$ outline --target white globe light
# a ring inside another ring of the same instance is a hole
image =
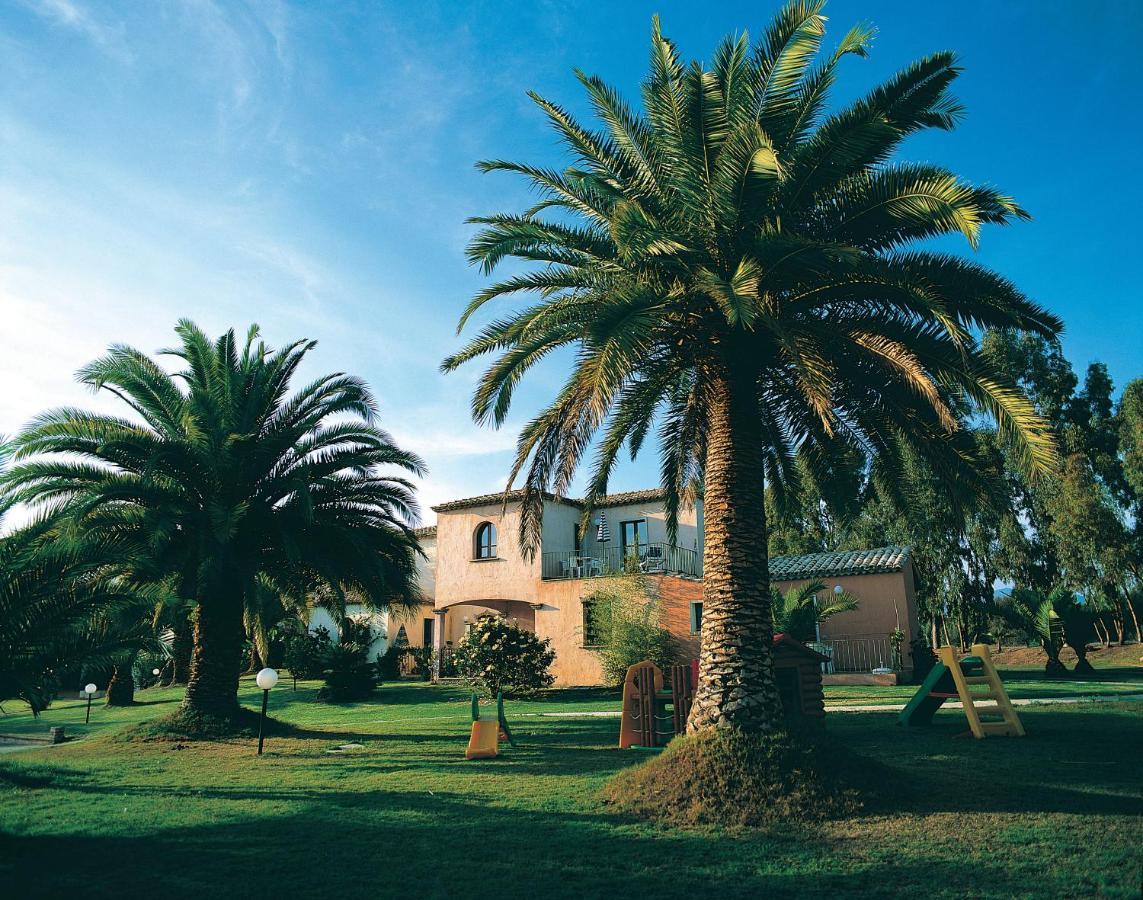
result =
[[[152,672],[153,676],[158,676],[160,673],[160,669],[156,668],[154,668]]]
[[[85,687],[85,692],[88,694],[94,694],[97,690],[97,685],[93,683],[88,683]]]
[[[270,690],[278,683],[278,673],[271,668],[265,668],[257,673],[256,680],[258,687],[264,690]]]
[[[834,588],[834,593],[839,595],[843,593],[843,588],[840,584],[836,584]]]

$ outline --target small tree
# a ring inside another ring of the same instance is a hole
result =
[[[458,644],[454,653],[458,673],[490,697],[502,692],[506,695],[526,695],[551,685],[555,679],[548,670],[556,657],[548,639],[543,639],[500,616],[487,615],[479,618]]]
[[[997,610],[1016,625],[1037,637],[1047,657],[1044,671],[1047,675],[1055,677],[1068,674],[1059,658],[1064,642],[1063,624],[1053,605],[1053,599],[1036,590],[1023,588],[1016,590],[1003,602],[997,604]]]
[[[375,661],[369,661],[369,652],[378,634],[369,619],[350,616],[344,616],[339,624],[339,641],[326,649],[322,661],[322,673],[325,683],[318,693],[318,699],[334,703],[355,701],[368,697],[378,686],[380,653]]]
[[[378,683],[378,669],[375,663],[371,663],[368,658],[369,644],[343,641],[330,647],[326,655],[323,686],[318,693],[318,699],[332,703],[349,702],[366,698],[374,691]]]
[[[599,656],[605,677],[610,684],[622,684],[629,666],[648,660],[663,670],[677,661],[678,651],[677,643],[669,631],[660,625],[659,608],[648,597],[640,578],[597,591],[583,601],[591,605],[593,626],[601,642],[593,651]]]
[[[1076,653],[1078,660],[1072,672],[1079,674],[1094,674],[1094,669],[1086,657],[1088,643],[1092,634],[1093,613],[1086,603],[1081,603],[1074,592],[1063,590],[1053,591],[1050,599],[1054,611],[1060,622],[1063,642]]]
[[[291,636],[286,641],[284,657],[284,664],[294,678],[310,679],[321,675],[326,666],[327,657],[332,647],[332,638],[329,630],[324,627]]]

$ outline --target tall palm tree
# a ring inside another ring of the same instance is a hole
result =
[[[46,506],[63,501],[75,509],[85,527],[130,536],[142,545],[139,577],[174,580],[177,592],[198,605],[185,712],[229,719],[239,711],[236,696],[245,630],[243,618],[253,592],[267,582],[283,593],[299,595],[325,583],[335,592],[352,588],[378,608],[416,600],[415,567],[418,545],[409,524],[417,513],[412,483],[379,470],[386,465],[419,475],[424,467],[418,456],[402,450],[375,424],[376,406],[368,387],[359,379],[339,373],[320,377],[290,396],[289,383],[314,342],[300,341],[272,351],[252,327],[243,345],[230,330],[214,341],[186,319],[175,328],[181,345],[163,353],[180,361],[181,369],[173,376],[137,349],[118,345],[79,372],[82,382],[116,395],[135,413],[132,418],[116,418],[71,408],[42,413],[14,442],[15,464],[5,477],[12,499]]]
[[[510,295],[534,293],[537,303],[487,325],[443,366],[447,371],[488,353],[495,357],[474,392],[473,415],[478,422],[502,424],[523,374],[559,347],[576,348],[575,367],[553,402],[523,429],[511,478],[524,474],[522,540],[535,552],[544,490],[565,493],[583,455],[595,444],[587,506],[602,494],[621,450],[635,455],[656,429],[671,528],[687,483],[701,475],[705,501],[704,606],[700,675],[689,728],[723,725],[766,731],[782,720],[772,671],[764,488],[787,491],[798,448],[820,462],[842,447],[895,463],[905,447],[917,449],[941,473],[963,477],[975,453],[955,414],[962,403],[992,415],[1031,471],[1042,471],[1055,460],[1051,432],[1019,390],[978,353],[978,329],[993,325],[1055,336],[1061,322],[1023,296],[1012,283],[974,262],[912,245],[934,236],[959,232],[975,247],[982,225],[1028,217],[1014,201],[995,190],[967,183],[940,166],[890,162],[903,139],[924,128],[952,129],[961,110],[947,92],[958,71],[951,52],[926,56],[846,108],[827,114],[826,99],[843,58],[866,55],[872,30],[859,25],[819,60],[824,31],[821,0],[787,3],[752,48],[746,35],[722,41],[708,65],[683,63],[655,19],[641,112],[597,77],[578,73],[602,128],[584,128],[564,108],[532,93],[573,159],[564,171],[500,160],[482,162],[480,169],[522,174],[541,195],[528,211],[480,217],[468,258],[489,274],[508,258],[533,264],[479,291],[461,317],[460,328],[487,302]]]

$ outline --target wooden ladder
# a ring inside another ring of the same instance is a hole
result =
[[[975,643],[972,647],[972,656],[962,661],[970,664],[979,661],[981,674],[966,674],[954,648],[950,646],[941,647],[938,651],[941,661],[951,674],[972,734],[978,739],[993,736],[1021,737],[1025,735],[1024,729],[991,658],[988,645]],[[993,701],[997,704],[993,707],[978,708],[975,703]],[[988,690],[983,692],[972,690],[976,685],[988,685]],[[982,721],[982,716],[990,717],[988,721]]]

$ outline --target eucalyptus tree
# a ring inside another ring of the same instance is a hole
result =
[[[924,129],[952,129],[962,110],[948,92],[959,71],[953,53],[940,52],[916,61],[853,103],[830,113],[826,102],[843,59],[867,56],[873,30],[858,25],[823,54],[825,23],[820,0],[785,5],[752,46],[746,34],[721,41],[708,64],[686,63],[653,20],[650,65],[638,110],[598,77],[578,73],[599,126],[582,126],[565,107],[532,93],[572,158],[564,170],[499,159],[478,164],[483,171],[521,174],[540,193],[536,204],[523,212],[481,216],[467,255],[488,275],[509,259],[525,265],[477,293],[460,319],[460,329],[491,300],[533,294],[536,302],[487,324],[443,366],[450,370],[486,354],[494,357],[475,389],[472,412],[477,422],[503,424],[521,377],[559,348],[574,348],[573,370],[551,403],[522,429],[510,481],[523,480],[522,541],[536,551],[544,490],[566,493],[584,455],[595,448],[586,494],[588,507],[603,493],[621,452],[637,454],[654,431],[672,532],[686,487],[701,476],[705,502],[704,603],[700,673],[689,728],[729,725],[766,732],[782,721],[772,667],[765,488],[784,494],[798,449],[820,464],[840,448],[878,457],[891,470],[905,447],[920,453],[945,477],[963,477],[972,469],[973,443],[961,433],[952,405],[962,402],[995,418],[1031,471],[1043,471],[1055,461],[1051,432],[1021,391],[978,352],[977,332],[989,325],[1054,337],[1061,323],[999,275],[974,262],[920,245],[935,236],[959,232],[975,248],[983,226],[1028,218],[1017,203],[997,190],[969,183],[941,166],[892,161],[903,140]]]
[[[352,589],[376,607],[416,600],[415,564],[419,546],[409,525],[417,511],[412,483],[387,469],[418,475],[424,467],[416,455],[400,449],[376,423],[377,408],[370,390],[360,379],[339,373],[318,377],[290,395],[290,384],[315,342],[297,341],[273,351],[252,327],[243,343],[230,330],[214,341],[186,319],[177,325],[178,347],[162,352],[180,368],[173,375],[138,349],[118,345],[79,372],[80,381],[118,397],[132,414],[124,419],[71,408],[42,413],[14,442],[15,463],[5,477],[10,499],[47,507],[64,501],[85,530],[123,536],[140,544],[139,577],[171,580],[177,593],[196,606],[191,666],[183,713],[227,719],[238,714],[237,691],[246,614],[259,604],[254,594],[269,584],[283,594],[299,595],[326,584],[334,593]]]

